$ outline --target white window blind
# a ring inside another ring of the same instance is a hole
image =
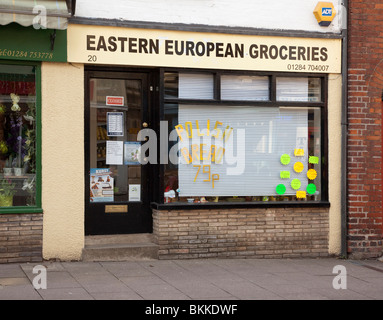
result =
[[[185,74],[179,73],[179,99],[214,99],[214,76],[210,74]]]
[[[182,156],[179,159],[179,180],[180,196],[264,196],[277,195],[276,190],[277,185],[282,184],[286,186],[286,195],[295,195],[296,191],[291,186],[291,181],[296,178],[300,180],[301,184],[300,190],[305,190],[308,183],[306,178],[308,158],[308,111],[304,108],[288,108],[233,106],[227,107],[221,106],[179,105],[179,123],[183,129],[182,135],[183,139],[179,143],[179,150],[186,148],[192,156],[194,146],[195,156],[202,149],[200,156],[209,160],[199,160],[196,156],[192,158],[193,162],[187,163],[190,158]],[[221,163],[216,163],[210,158],[212,144],[217,149],[225,147],[225,155]],[[227,126],[233,129],[230,135],[228,130],[225,139],[229,136],[226,142],[211,136],[216,133],[213,129],[218,120],[217,128],[221,129],[220,138]],[[284,154],[288,154],[291,158],[291,162],[287,165],[281,164],[280,157]],[[294,171],[293,166],[298,161],[304,165],[303,171],[299,173]],[[295,148],[304,149],[304,156],[294,157]],[[279,171],[290,171],[290,179],[282,179]],[[191,138],[191,127],[195,130]],[[199,132],[195,131],[198,122]],[[244,136],[240,135],[243,130]],[[209,126],[209,137],[207,135]]]
[[[276,81],[276,91],[277,101],[309,101],[309,95],[308,93],[309,89],[308,82],[308,78],[294,78],[290,77],[288,78],[278,77]]]
[[[269,77],[248,76],[226,75],[221,76],[221,98],[224,100],[231,100],[264,101],[269,100]]]

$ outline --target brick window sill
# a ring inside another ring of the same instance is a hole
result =
[[[151,205],[152,209],[161,210],[184,210],[223,209],[227,209],[266,208],[306,208],[311,207],[326,208],[330,208],[330,202],[326,201],[319,202],[317,201],[312,201],[290,202],[288,203],[284,202],[267,202],[258,202],[254,203],[250,202],[232,203],[190,203],[177,202],[162,204],[154,202]]]

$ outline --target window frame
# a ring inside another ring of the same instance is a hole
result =
[[[10,65],[31,66],[35,67],[35,77],[36,99],[36,147],[35,145],[36,151],[36,192],[35,196],[36,198],[36,202],[34,206],[20,206],[4,207],[0,207],[0,215],[5,214],[20,214],[41,213],[43,212],[42,207],[42,202],[41,198],[42,190],[41,159],[41,100],[41,62],[16,61],[14,60],[0,60],[0,65]]]
[[[214,70],[209,69],[167,68],[160,68],[159,99],[159,121],[165,121],[165,104],[182,104],[234,106],[240,104],[246,106],[261,107],[301,107],[305,108],[310,107],[316,107],[321,109],[321,155],[327,160],[322,164],[321,177],[321,190],[322,198],[318,201],[294,201],[284,202],[280,201],[256,202],[242,202],[232,203],[228,202],[206,203],[164,203],[163,193],[164,187],[164,182],[165,166],[160,163],[159,174],[159,194],[157,198],[158,202],[152,202],[152,208],[160,210],[169,210],[226,208],[277,207],[330,207],[328,191],[328,117],[328,74],[318,73],[265,72],[261,71]],[[210,73],[214,75],[214,99],[204,100],[206,99],[197,100],[191,99],[165,98],[165,73],[192,73],[196,74],[200,73],[205,74]],[[222,75],[261,76],[269,76],[269,100],[258,101],[240,100],[221,100],[221,82],[220,80]],[[276,82],[277,77],[302,78],[321,78],[321,102],[305,101],[277,101],[276,92]]]

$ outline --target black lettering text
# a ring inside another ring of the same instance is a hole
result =
[[[95,35],[87,35],[87,50],[91,50],[93,51],[97,49],[94,47],[95,43],[95,37],[96,39]]]

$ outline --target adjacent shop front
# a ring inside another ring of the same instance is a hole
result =
[[[244,257],[314,257],[340,253],[340,187],[341,43],[340,38],[266,36],[259,35],[179,31],[71,24],[68,29],[68,62],[84,66],[84,164],[73,163],[84,168],[84,213],[85,235],[99,235],[153,233],[159,248],[159,258]]]
[[[42,187],[42,65],[48,63],[63,63],[67,60],[66,39],[67,19],[70,15],[65,1],[55,1],[55,17],[51,16],[52,1],[45,1],[46,9],[43,26],[40,20],[34,20],[38,14],[33,11],[33,4],[27,3],[4,1],[0,6],[0,162],[0,221],[1,237],[0,263],[26,261],[40,261],[42,256],[43,218]]]

